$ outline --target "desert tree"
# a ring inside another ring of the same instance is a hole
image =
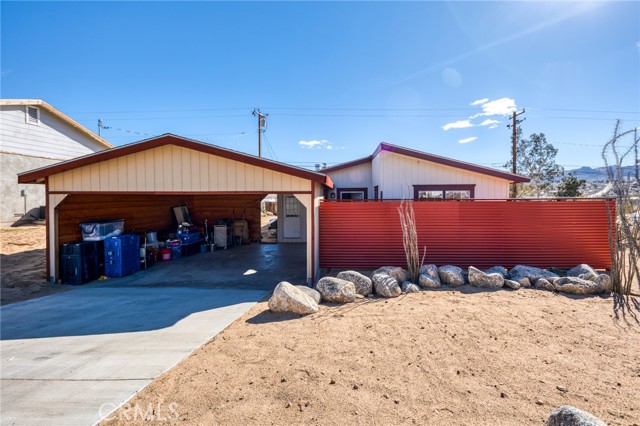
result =
[[[616,204],[614,218],[610,206],[609,215],[609,242],[612,265],[611,275],[613,292],[622,295],[630,295],[632,291],[632,285],[640,280],[640,267],[637,262],[640,257],[640,200],[631,193],[633,185],[640,186],[639,159],[638,154],[639,137],[637,128],[625,131],[620,130],[620,120],[616,124],[612,138],[603,146],[602,155]],[[625,174],[624,164],[630,162],[635,163],[634,172]],[[629,141],[631,145],[626,145]]]
[[[548,142],[544,133],[533,134],[527,139],[522,137],[520,128],[518,129],[516,147],[516,167],[519,174],[527,176],[532,180],[529,185],[519,185],[519,193],[525,196],[534,193],[538,199],[541,195],[541,191],[551,186],[558,178],[564,174],[564,169],[556,163],[555,159],[558,151],[552,144]],[[513,163],[511,159],[505,165],[506,168],[511,169]]]
[[[574,172],[570,172],[567,176],[563,177],[561,181],[558,186],[557,195],[559,197],[580,197],[583,195],[581,190],[586,184],[586,180],[577,178]]]

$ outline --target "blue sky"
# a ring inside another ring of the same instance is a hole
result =
[[[6,98],[40,98],[96,132],[99,117],[107,127],[101,134],[116,146],[168,132],[257,155],[256,119],[250,114],[255,106],[269,114],[262,155],[305,167],[324,162],[334,164],[369,155],[381,141],[497,168],[510,156],[510,131],[506,126],[510,110],[526,108],[523,134],[543,132],[559,150],[557,161],[568,168],[603,165],[599,148],[611,135],[617,117],[624,120],[623,129],[640,126],[640,2],[200,2],[1,2],[1,97]]]

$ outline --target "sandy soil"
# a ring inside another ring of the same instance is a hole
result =
[[[102,424],[106,425],[145,424],[232,425],[348,424],[375,425],[419,424],[428,425],[542,425],[550,411],[563,404],[579,407],[614,425],[640,425],[640,308],[638,304],[622,310],[612,297],[568,297],[538,290],[475,292],[464,286],[461,291],[427,291],[391,299],[362,299],[347,305],[323,305],[319,313],[305,317],[275,315],[268,312],[266,303],[260,303],[230,327],[150,385]],[[144,422],[143,413],[152,405],[147,413],[158,422]]]
[[[268,222],[273,219],[277,219],[277,216],[271,215],[266,216],[261,216],[261,243],[277,243],[277,239],[276,230],[268,230]]]
[[[0,228],[0,284],[0,304],[7,304],[52,294],[67,289],[61,286],[50,286],[47,282],[45,266],[45,254],[46,240],[45,227],[40,225],[11,228]]]

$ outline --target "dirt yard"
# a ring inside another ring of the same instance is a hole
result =
[[[319,313],[305,317],[270,314],[265,303],[260,303],[238,321],[150,385],[102,424],[107,425],[146,424],[141,413],[147,412],[156,421],[149,424],[228,425],[352,424],[371,425],[542,425],[550,412],[565,403],[590,412],[612,425],[640,425],[640,315],[638,302],[624,310],[610,297],[568,297],[538,290],[473,292],[468,286],[459,291],[427,291],[391,299],[361,299],[345,306],[322,305]]]
[[[45,227],[40,225],[11,228],[0,228],[0,270],[1,276],[0,301],[2,305],[43,296],[65,290],[65,287],[59,286],[53,287],[47,283],[45,267],[45,254],[46,240]]]

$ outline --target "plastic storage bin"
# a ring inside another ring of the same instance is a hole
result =
[[[109,277],[122,277],[140,270],[140,244],[139,235],[127,234],[116,237],[111,237],[104,240],[104,274]]]
[[[99,267],[102,257],[99,252],[100,243],[91,241],[86,242],[78,242],[62,244],[60,248],[60,275],[62,283],[77,285],[86,283],[97,279],[100,273]]]
[[[193,233],[177,233],[176,236],[177,239],[180,239],[183,245],[190,244],[197,242],[201,242],[202,240],[200,232],[195,232]]]
[[[216,247],[226,249],[229,244],[228,237],[228,227],[224,225],[214,225],[214,243]]]
[[[98,255],[98,242],[94,241],[86,241],[82,242],[78,242],[62,244],[60,250],[60,255],[79,256],[85,256]]]
[[[116,220],[103,221],[80,223],[82,235],[84,241],[100,241],[110,237],[122,235],[124,231],[124,219]]]

